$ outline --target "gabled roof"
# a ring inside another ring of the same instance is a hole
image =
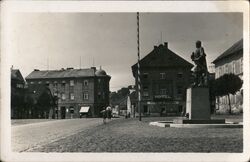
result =
[[[26,78],[27,79],[38,79],[55,78],[70,78],[87,77],[91,77],[95,76],[95,69],[90,68],[88,69],[72,69],[54,70],[46,70],[42,71],[38,70],[35,70],[29,74]]]
[[[19,69],[11,69],[11,80],[15,80],[20,81],[24,83],[25,81]]]
[[[239,51],[243,50],[243,39],[240,39],[239,41],[234,44],[228,49],[215,59],[212,63],[215,63],[223,59],[224,58],[228,57],[239,52]]]
[[[167,44],[163,45],[162,44],[157,47],[156,45],[154,48],[151,52],[142,59],[140,61],[140,67],[179,67],[187,67],[192,68],[193,65],[178,55],[176,54],[167,47]],[[137,63],[133,65],[132,68],[133,69],[137,68]]]

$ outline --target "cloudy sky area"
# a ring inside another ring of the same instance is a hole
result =
[[[137,59],[136,26],[136,13],[16,13],[12,15],[10,28],[12,41],[11,64],[15,69],[18,68],[25,78],[34,69],[47,70],[49,61],[49,70],[71,67],[79,68],[81,59],[81,68],[88,68],[94,65],[99,68],[101,66],[108,74],[112,76],[110,84],[111,91],[113,91],[135,83],[131,70],[131,66],[136,63]],[[170,49],[182,57],[191,62],[190,55],[195,49],[195,44],[196,40],[201,40],[206,51],[208,66],[218,56],[234,43],[243,37],[243,25],[242,14],[238,13],[140,13],[140,27],[141,57],[143,57],[152,51],[154,45],[158,45],[168,41]]]

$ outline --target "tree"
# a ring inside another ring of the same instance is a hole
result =
[[[230,94],[234,95],[237,91],[241,89],[243,82],[237,75],[231,73],[229,74],[225,74],[222,76],[216,79],[214,83],[213,84],[213,92],[215,95],[216,96],[223,96],[227,95],[228,96],[229,106],[229,114],[231,114],[231,109]]]

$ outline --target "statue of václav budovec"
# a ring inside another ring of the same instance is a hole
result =
[[[198,40],[196,43],[196,50],[192,53],[191,58],[193,62],[194,60],[195,65],[192,69],[191,71],[192,71],[194,78],[194,83],[191,85],[194,87],[207,87],[208,85],[208,73],[206,59],[206,55],[203,47],[201,41]]]

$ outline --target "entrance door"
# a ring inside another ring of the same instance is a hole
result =
[[[61,107],[61,119],[65,119],[66,115],[66,107]]]

